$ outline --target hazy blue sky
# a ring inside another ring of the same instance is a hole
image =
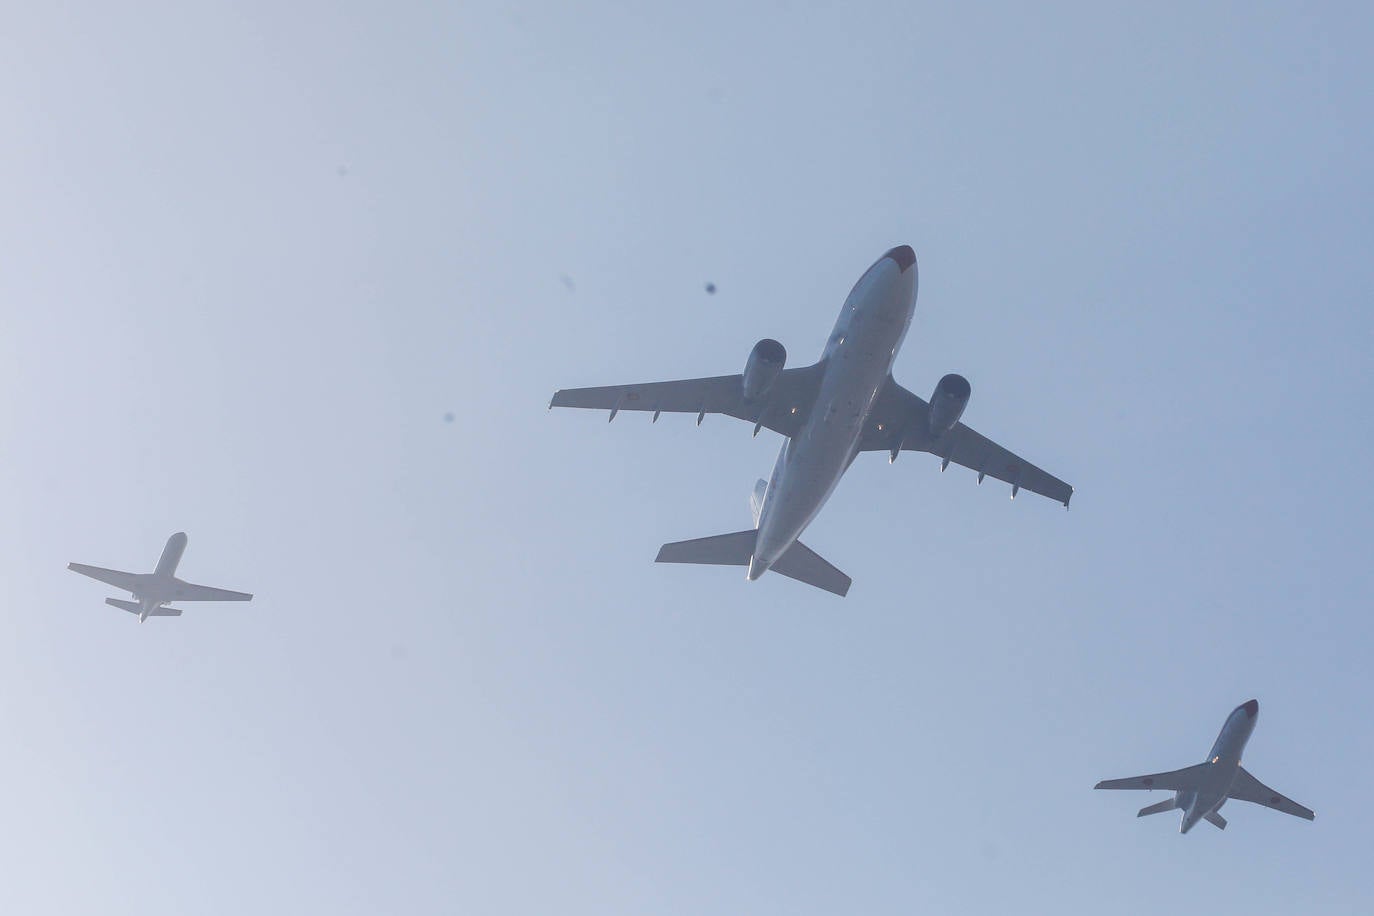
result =
[[[836,913],[1370,913],[1374,759],[1369,478],[1374,210],[1374,17],[1366,4],[1149,4],[1127,13],[1096,4],[696,3],[691,5],[236,3],[14,4],[0,30],[0,317],[0,581],[9,637],[0,643],[2,910],[15,913],[831,914]],[[805,539],[856,580],[844,601],[779,577],[651,563],[660,543],[743,528],[752,481],[770,470],[778,439],[732,421],[545,412],[555,388],[737,372],[756,339],[776,336],[799,364],[815,359],[849,286],[883,250],[903,242],[919,253],[921,297],[896,377],[922,395],[951,370],[974,385],[966,422],[1076,485],[1072,512],[917,455],[860,459]],[[1313,824],[1235,802],[1226,833],[1133,814],[1160,795],[1091,792],[1095,781],[1197,763],[1231,707],[1253,696],[1262,704],[1246,767],[1319,813]],[[100,602],[114,591],[63,570],[69,560],[141,570],[176,529],[190,534],[182,575],[258,597],[143,625]]]

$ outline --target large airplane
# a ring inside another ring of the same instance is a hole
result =
[[[751,351],[742,374],[644,384],[559,390],[549,406],[606,409],[612,421],[620,411],[652,411],[655,423],[663,412],[695,413],[699,425],[707,413],[727,414],[753,424],[755,436],[764,427],[785,437],[769,481],[758,480],[751,498],[755,528],[728,534],[664,544],[656,562],[745,566],[751,582],[770,570],[842,596],[850,589],[850,578],[797,540],[834,491],[840,479],[861,451],[886,451],[892,463],[902,451],[927,451],[940,457],[942,471],[952,462],[977,472],[979,484],[988,476],[1010,483],[1013,499],[1022,488],[1068,505],[1073,488],[959,422],[972,392],[968,380],[954,373],[941,378],[929,403],[896,383],[890,372],[914,313],[919,278],[915,252],[906,244],[889,250],[862,275],[847,298],[820,360],[809,366],[785,369],[786,349],[772,338],[759,341]]]
[[[1231,712],[1205,762],[1179,770],[1136,777],[1098,782],[1094,789],[1160,789],[1174,792],[1174,797],[1139,810],[1138,817],[1179,809],[1183,811],[1180,833],[1186,834],[1200,819],[1224,830],[1228,822],[1217,812],[1228,799],[1247,801],[1310,820],[1316,818],[1313,811],[1275,792],[1255,779],[1241,764],[1241,756],[1255,726],[1258,714],[1258,701],[1251,699]]]
[[[175,576],[176,569],[187,544],[187,534],[178,532],[169,537],[153,573],[139,574],[74,563],[69,564],[68,569],[131,593],[136,601],[106,598],[107,604],[138,615],[140,624],[150,616],[181,616],[183,610],[164,606],[173,601],[249,601],[254,597],[250,594],[187,583]]]

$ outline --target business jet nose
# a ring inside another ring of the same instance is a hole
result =
[[[903,245],[891,249],[885,254],[884,258],[889,258],[896,262],[901,272],[904,273],[914,265],[916,261],[916,256],[913,249],[908,245]]]
[[[1254,698],[1241,705],[1246,712],[1248,717],[1252,719],[1257,716],[1258,708],[1258,702]]]

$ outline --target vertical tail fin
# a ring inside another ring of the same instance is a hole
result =
[[[755,529],[759,526],[764,500],[767,491],[768,483],[763,479],[758,479],[755,484],[750,496],[750,505]]]

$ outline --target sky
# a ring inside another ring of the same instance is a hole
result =
[[[1149,913],[1181,906],[1216,912],[1347,914],[1374,911],[1368,863],[1374,756],[1369,481],[1374,202],[1374,15],[1365,4],[1150,4],[706,3],[702,4],[236,3],[23,4],[0,31],[0,321],[0,586],[8,638],[0,641],[5,912],[124,913]],[[544,410],[554,389],[739,372],[758,338],[782,340],[794,366],[815,360],[850,285],[885,249],[906,242],[918,252],[921,295],[895,377],[922,396],[955,370],[973,382],[966,423],[1075,486],[1071,511],[917,454],[857,460],[804,540],[855,580],[844,600],[775,575],[748,584],[739,569],[655,566],[659,544],[745,528],[753,480],[768,474],[780,440],[740,422]],[[1094,782],[1198,763],[1232,707],[1254,696],[1262,711],[1244,763],[1260,780],[1317,811],[1314,824],[1233,802],[1226,832],[1133,814],[1162,795],[1092,792]],[[114,590],[63,570],[67,562],[149,570],[172,531],[189,533],[181,576],[256,597],[143,623],[100,602]]]

